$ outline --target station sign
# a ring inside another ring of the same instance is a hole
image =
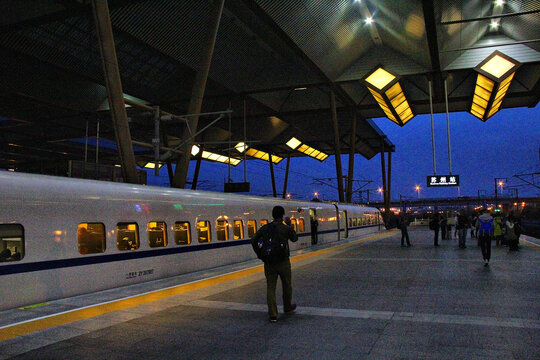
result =
[[[224,192],[228,193],[245,192],[249,192],[250,190],[250,183],[248,182],[243,182],[241,183],[224,183]]]
[[[427,176],[427,186],[430,187],[455,187],[460,186],[459,181],[459,175],[430,175],[432,176]]]

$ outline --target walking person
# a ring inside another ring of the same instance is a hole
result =
[[[493,219],[489,213],[488,210],[484,210],[482,214],[478,218],[476,225],[477,233],[479,240],[482,252],[485,267],[489,266],[490,257],[491,253],[491,242],[493,234],[493,230],[494,226],[493,223]]]
[[[281,206],[275,206],[272,211],[273,222],[265,225],[258,230],[251,239],[251,243],[256,254],[264,263],[264,268],[267,285],[267,299],[269,318],[270,322],[277,322],[278,314],[277,309],[276,290],[278,275],[281,280],[283,289],[283,300],[284,310],[286,314],[295,312],[297,305],[292,302],[292,285],[291,264],[289,259],[290,255],[288,240],[296,242],[298,237],[292,226],[289,217],[283,219],[286,210]]]
[[[518,216],[515,220],[514,225],[514,231],[516,236],[515,243],[515,250],[519,250],[519,238],[522,233],[521,220]]]
[[[515,219],[512,214],[507,220],[505,226],[506,224],[506,239],[509,246],[509,250],[511,251],[515,251],[519,250],[517,244],[517,238],[515,230],[516,228],[516,219]]]
[[[461,210],[461,211],[457,217],[456,226],[458,233],[459,244],[459,248],[464,249],[466,248],[466,242],[467,230],[469,227],[469,219],[465,214],[465,210]]]
[[[453,240],[453,237],[452,228],[455,224],[455,217],[452,211],[448,213],[447,218],[447,240]]]
[[[441,232],[441,240],[446,240],[447,238],[447,215],[448,214],[444,213],[440,215],[440,221],[439,221]]]
[[[496,246],[500,246],[502,244],[503,240],[503,233],[502,229],[503,223],[500,213],[496,213],[494,219],[493,223],[494,225],[493,235],[496,242]]]
[[[440,221],[438,213],[434,213],[429,223],[429,228],[434,231],[434,246],[437,247],[439,246],[438,242],[439,232]]]
[[[404,240],[406,239],[407,246],[410,247],[411,245],[410,241],[407,226],[408,228],[409,223],[408,219],[406,215],[402,213],[399,218],[398,221],[398,227],[400,228],[402,236],[401,239],[401,246],[404,247],[405,245]]]

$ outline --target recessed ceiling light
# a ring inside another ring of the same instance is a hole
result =
[[[496,20],[492,20],[490,24],[490,27],[493,29],[497,29],[499,27],[500,23]]]
[[[371,24],[373,23],[373,19],[372,17],[368,17],[365,19],[365,23],[367,24]]]
[[[505,3],[505,1],[503,0],[496,0],[495,3],[497,6],[503,6]]]

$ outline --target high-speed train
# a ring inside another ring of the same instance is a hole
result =
[[[0,310],[39,303],[61,298],[158,279],[244,261],[255,258],[249,239],[262,225],[271,220],[271,212],[274,205],[283,205],[299,236],[298,243],[290,243],[291,250],[309,247],[316,243],[325,243],[381,231],[381,217],[377,209],[350,205],[297,201],[219,193],[56,177],[0,171]]]

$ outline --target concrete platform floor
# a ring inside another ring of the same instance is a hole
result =
[[[410,228],[412,247],[401,247],[398,232],[378,241],[359,244],[293,263],[293,296],[299,307],[295,315],[280,315],[277,323],[269,324],[266,312],[264,275],[260,272],[237,279],[143,305],[0,342],[0,359],[325,359],[540,359],[540,246],[531,243],[540,241],[532,239],[518,252],[509,252],[507,247],[493,247],[491,266],[484,268],[476,239],[468,240],[467,249],[458,249],[456,241],[443,241],[439,248],[432,247],[432,233],[424,228]]]

